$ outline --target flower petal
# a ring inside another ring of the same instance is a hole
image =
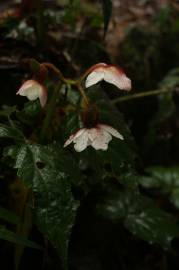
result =
[[[41,86],[37,85],[34,85],[26,89],[26,97],[31,101],[36,100],[38,97],[39,99],[39,97],[41,90]]]
[[[101,67],[93,71],[88,75],[86,79],[85,86],[87,88],[95,84],[104,79],[104,68]]]
[[[124,138],[117,130],[110,126],[102,124],[97,125],[102,128],[102,129],[106,131],[115,137],[120,139],[123,140],[124,140]]]
[[[74,147],[77,152],[80,152],[84,150],[89,145],[88,142],[88,132],[86,129],[81,135],[77,137],[73,140],[75,144]]]
[[[74,141],[75,143],[75,139],[77,139],[80,135],[81,137],[81,134],[87,129],[82,128],[84,129],[79,129],[76,133],[72,134],[65,143],[63,147],[67,147],[68,145]]]
[[[114,66],[110,66],[105,69],[104,78],[105,81],[114,85],[120,89],[128,91],[131,90],[131,81],[123,72],[123,71],[118,68]]]
[[[16,94],[17,95],[26,96],[27,95],[26,91],[27,89],[32,87],[33,85],[37,83],[35,80],[29,80],[25,81]]]
[[[63,147],[67,147],[68,145],[72,143],[75,135],[73,133],[64,144]]]
[[[93,140],[92,144],[91,144],[93,148],[95,148],[97,150],[107,150],[108,146],[108,143],[112,140],[112,136],[107,132],[103,130],[102,129],[98,135],[95,140]]]
[[[44,107],[47,101],[47,89],[46,88],[42,86],[42,88],[40,90],[39,98],[41,106],[42,107]]]
[[[90,142],[92,143],[96,138],[99,134],[100,133],[100,129],[98,127],[96,128],[92,128],[88,130],[88,137]]]

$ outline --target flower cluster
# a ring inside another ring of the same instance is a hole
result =
[[[77,152],[81,152],[89,146],[91,145],[94,149],[99,150],[107,150],[109,142],[112,140],[112,136],[122,140],[124,139],[123,137],[117,130],[110,126],[102,124],[98,124],[91,128],[83,128],[79,130],[75,133],[71,135],[67,141],[65,142],[64,147],[68,146],[69,144],[74,143],[74,147]],[[90,87],[95,84],[103,80],[114,85],[120,89],[128,91],[131,90],[131,81],[125,74],[121,69],[113,65],[108,65],[104,63],[100,63],[91,67],[85,83],[86,88]]]
[[[69,144],[74,143],[74,147],[77,152],[81,152],[89,146],[91,146],[97,150],[107,150],[109,142],[112,140],[112,136],[122,140],[125,138],[121,135],[118,131],[112,127],[108,125],[99,123],[97,124],[95,123],[93,127],[89,128],[85,127],[79,130],[75,133],[70,136],[69,139],[65,142],[64,147],[68,146]],[[116,66],[112,65],[108,65],[104,63],[98,63],[90,68],[85,74],[86,76],[85,87],[87,88],[103,80],[113,85],[122,90],[126,90],[127,91],[131,90],[131,81],[125,74],[121,69]],[[47,90],[43,84],[36,80],[32,79],[26,81],[21,87],[17,93],[18,95],[25,96],[30,100],[35,100],[39,98],[41,106],[44,107],[47,101]]]

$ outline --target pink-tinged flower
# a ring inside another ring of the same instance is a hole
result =
[[[80,152],[87,148],[87,147],[91,145],[94,149],[99,150],[107,150],[109,142],[112,140],[112,136],[122,140],[124,139],[123,137],[117,130],[110,126],[102,124],[98,124],[96,127],[90,128],[83,128],[79,130],[75,133],[71,135],[67,141],[65,142],[64,147],[68,146],[69,144],[73,142],[74,143],[74,147],[77,152]]]
[[[85,84],[86,88],[87,88],[97,83],[102,80],[114,85],[119,88],[119,89],[128,91],[131,90],[131,81],[125,74],[121,69],[114,65],[108,65],[104,63],[100,63],[91,67],[89,75],[87,76]]]
[[[35,80],[27,80],[27,81],[23,83],[23,84],[20,88],[16,94],[18,95],[25,96],[30,100],[32,101],[37,99],[38,98],[39,98],[41,106],[44,107],[46,103],[47,99],[47,91],[45,87],[37,81]]]

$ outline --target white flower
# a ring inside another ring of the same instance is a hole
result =
[[[41,84],[35,80],[27,80],[27,81],[23,83],[23,84],[20,88],[16,94],[18,95],[25,96],[30,100],[37,100],[35,99],[39,98],[41,106],[44,107],[46,103],[47,99],[47,91],[45,87]]]
[[[69,144],[73,142],[74,143],[74,147],[77,152],[80,152],[87,148],[87,147],[91,145],[94,149],[99,150],[107,150],[109,142],[112,140],[112,136],[122,140],[124,139],[123,137],[117,130],[110,126],[102,124],[98,124],[96,127],[90,128],[83,128],[79,130],[75,133],[71,135],[67,141],[65,142],[64,147],[68,146]]]
[[[128,91],[131,90],[131,81],[125,74],[121,69],[116,66],[112,65],[108,65],[104,63],[100,63],[95,65],[90,68],[90,72],[86,79],[85,85],[86,87],[87,88],[97,83],[102,80],[114,85],[120,89]]]

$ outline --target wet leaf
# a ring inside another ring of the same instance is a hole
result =
[[[179,207],[179,168],[177,167],[167,167],[169,168],[158,166],[153,166],[155,167],[150,167],[146,169],[147,176],[141,176],[138,178],[141,185],[145,187],[146,188],[153,188],[157,189],[161,193],[163,193],[169,196],[171,202],[177,207]]]
[[[176,223],[175,219],[169,214],[156,206],[152,201],[145,197],[133,192],[125,191],[122,192],[116,191],[107,196],[109,197],[104,199],[106,200],[97,206],[97,211],[103,216],[110,219],[114,222],[118,222],[123,221],[126,228],[138,237],[150,243],[155,243],[159,244],[165,248],[169,248],[171,243],[172,239],[179,236],[179,227]]]
[[[0,138],[10,138],[16,140],[22,140],[23,142],[24,138],[23,135],[18,129],[14,127],[10,127],[6,125],[0,124]]]
[[[73,173],[76,169],[70,159],[69,160],[63,151],[55,145],[43,146],[32,144],[23,144],[18,146],[14,146],[7,148],[4,154],[10,156],[15,159],[14,167],[18,169],[17,175],[24,180],[28,187],[31,187],[35,196],[35,213],[37,225],[38,225],[41,232],[46,236],[56,249],[64,262],[64,267],[67,268],[68,244],[72,227],[74,223],[76,208],[77,210],[77,205],[73,198],[71,191],[71,182],[78,176],[77,171]],[[71,168],[69,171],[69,164],[71,164]]]

